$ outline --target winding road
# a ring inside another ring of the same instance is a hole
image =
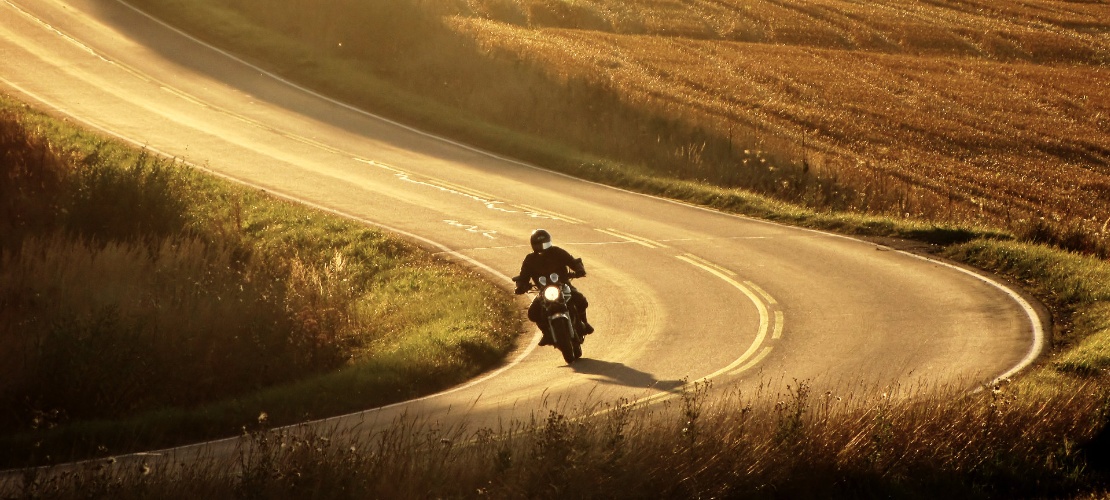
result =
[[[814,384],[928,382],[970,388],[1028,367],[1041,351],[1044,320],[1026,300],[996,281],[960,267],[869,242],[735,216],[570,178],[419,132],[310,92],[180,33],[117,0],[0,0],[0,90],[100,131],[266,191],[394,231],[505,282],[517,272],[533,228],[549,229],[556,243],[584,259],[591,276],[576,283],[591,300],[591,321],[597,329],[584,346],[586,359],[567,367],[556,350],[535,348],[536,338],[521,337],[517,351],[500,368],[464,385],[426,398],[330,420],[329,425],[371,420],[385,422],[402,413],[438,420],[465,418],[471,425],[488,426],[529,415],[556,402],[570,407],[586,401],[647,400],[669,398],[683,381],[713,379],[715,387],[754,384],[765,378],[811,380]]]

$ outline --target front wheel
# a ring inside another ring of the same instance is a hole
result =
[[[564,361],[568,364],[572,364],[577,357],[580,356],[580,347],[578,350],[578,356],[575,356],[575,346],[571,339],[571,331],[568,323],[564,321],[557,321],[552,324],[554,340],[556,346],[562,354]]]

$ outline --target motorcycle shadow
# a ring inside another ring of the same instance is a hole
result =
[[[575,372],[595,376],[594,380],[600,383],[619,385],[638,388],[652,388],[670,392],[676,391],[684,385],[684,380],[658,380],[654,375],[627,366],[621,363],[585,358],[581,358],[570,366]]]

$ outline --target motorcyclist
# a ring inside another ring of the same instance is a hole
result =
[[[557,246],[553,246],[551,236],[546,230],[538,229],[530,235],[530,241],[533,252],[525,256],[517,282],[516,293],[523,294],[531,288],[529,281],[535,281],[540,277],[556,273],[569,278],[584,277],[586,273],[581,259],[576,259],[567,251]],[[594,329],[586,319],[587,300],[577,289],[571,286],[571,295],[568,304],[575,309],[575,315],[578,320],[577,331],[582,335],[593,333]],[[535,322],[543,334],[539,346],[553,345],[552,333],[543,317],[542,296],[537,296],[530,306],[528,312],[528,319]]]

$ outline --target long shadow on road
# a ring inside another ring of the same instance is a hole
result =
[[[676,390],[684,384],[684,380],[657,380],[654,375],[627,366],[621,363],[583,358],[570,365],[574,371],[589,375],[594,375],[593,379],[599,383],[619,385],[640,388],[651,388],[666,391]]]

